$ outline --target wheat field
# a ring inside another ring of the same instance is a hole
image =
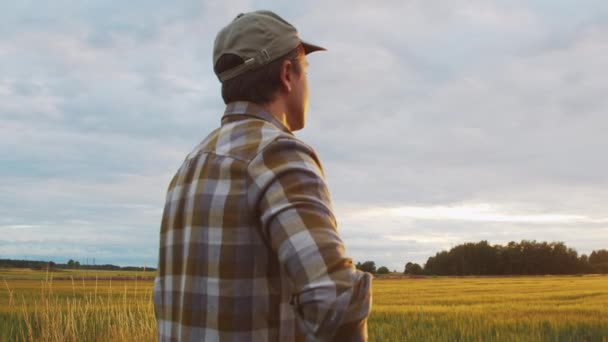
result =
[[[608,341],[608,276],[562,277],[499,277],[375,278],[373,285],[373,307],[369,322],[369,341]],[[59,275],[32,271],[0,270],[2,281],[0,292],[0,341],[155,341],[155,324],[151,293],[152,287],[151,274],[116,272],[95,275],[94,271]],[[146,275],[146,281],[136,277]]]
[[[374,284],[374,307],[369,323],[370,340],[379,341],[608,341],[608,276],[587,277],[520,277],[436,278],[393,280],[377,280]]]

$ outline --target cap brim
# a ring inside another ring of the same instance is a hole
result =
[[[304,41],[301,41],[301,43],[304,49],[306,55],[307,54],[317,51],[327,51],[326,49],[317,45],[312,44]]]

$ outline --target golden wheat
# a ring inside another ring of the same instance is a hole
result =
[[[369,336],[372,341],[608,341],[608,276],[590,276],[578,277],[566,276],[562,277],[492,277],[375,279],[373,286],[373,307],[369,322]],[[13,271],[11,279],[5,279],[0,291],[0,341],[153,341],[157,337],[152,300],[152,281],[138,279],[134,273],[118,273],[122,280],[93,278],[91,273],[73,273],[68,279],[63,272],[60,280],[55,279],[53,273],[40,277],[40,272],[23,273],[30,279],[16,279]]]

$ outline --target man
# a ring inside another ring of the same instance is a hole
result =
[[[325,49],[300,40],[294,26],[268,10],[239,15],[217,34],[213,52],[214,70],[222,85],[222,96],[227,106],[219,127],[189,154],[169,185],[161,226],[158,275],[155,281],[154,298],[159,340],[206,341],[294,341],[367,340],[366,323],[371,304],[370,275],[356,270],[346,255],[338,233],[321,165],[313,149],[295,137],[292,132],[304,127],[308,101],[307,64],[304,54]]]

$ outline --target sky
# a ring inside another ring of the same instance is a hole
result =
[[[220,1],[134,1],[120,3],[104,1],[1,2],[0,16],[0,258],[64,261],[72,259],[85,263],[156,266],[161,215],[167,185],[188,152],[219,124],[224,109],[219,83],[212,70],[212,46],[216,33],[239,13],[260,9],[273,10],[297,27],[300,36],[329,50],[308,55],[310,96],[307,127],[295,134],[316,149],[325,170],[340,233],[354,262],[370,260],[402,272],[406,261],[424,263],[428,257],[461,243],[485,240],[494,245],[519,240],[562,241],[582,254],[608,247],[608,86],[608,1],[367,1],[357,0],[284,2],[232,0]]]

